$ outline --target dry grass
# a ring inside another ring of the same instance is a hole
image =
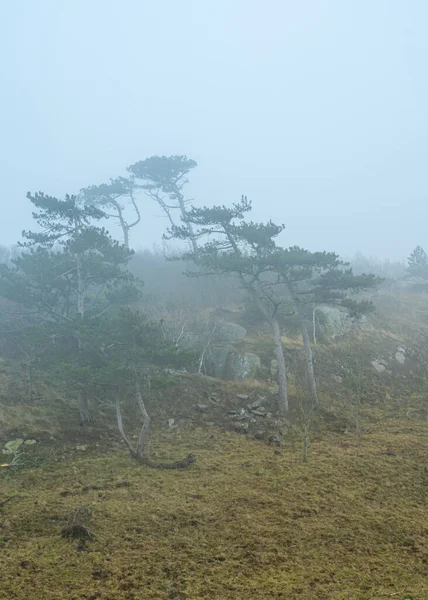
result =
[[[339,600],[428,599],[428,515],[427,510],[428,474],[423,470],[427,463],[427,427],[424,423],[390,419],[373,426],[363,439],[329,433],[312,443],[310,463],[302,464],[300,443],[290,439],[280,453],[271,447],[228,432],[199,429],[186,433],[155,435],[153,450],[160,458],[175,459],[191,451],[198,455],[197,465],[183,472],[164,472],[149,469],[130,460],[122,448],[113,449],[103,456],[95,447],[85,456],[2,479],[0,497],[19,496],[4,507],[0,520],[0,597],[19,599],[187,599],[260,599]],[[91,506],[90,523],[83,522],[95,539],[86,542],[61,538],[61,530],[80,506]]]

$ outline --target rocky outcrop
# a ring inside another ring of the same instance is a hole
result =
[[[409,351],[405,346],[401,345],[397,347],[396,351],[393,356],[390,356],[388,360],[378,357],[371,361],[371,364],[378,373],[382,373],[386,372],[391,373],[391,369],[399,368],[407,362]]]
[[[217,330],[217,340],[225,342],[231,342],[240,340],[244,338],[247,333],[246,329],[241,326],[237,324],[227,322],[223,322],[218,325]]]
[[[235,380],[239,379],[252,378],[256,377],[261,365],[260,359],[257,355],[250,353],[231,352],[227,358],[225,373],[224,378],[226,379]]]
[[[8,441],[2,450],[2,454],[7,455],[15,455],[20,450],[22,446],[28,446],[36,444],[36,440],[29,439],[24,441],[24,439],[19,438]]]
[[[206,353],[204,361],[204,370],[207,375],[218,378],[226,378],[226,373],[228,358],[231,352],[233,352],[233,348],[230,344],[222,345],[217,345],[217,344],[210,347]]]
[[[204,370],[207,375],[218,378],[232,380],[236,380],[255,377],[260,367],[260,359],[257,355],[236,350],[231,344],[232,342],[242,340],[245,336],[247,332],[244,328],[237,324],[224,322],[219,324],[217,328],[215,340],[207,351],[204,358]]]
[[[339,336],[343,335],[350,331],[351,327],[351,321],[347,312],[338,308],[327,306],[318,306],[316,309],[316,319],[317,327],[322,336],[328,339],[334,339]]]
[[[352,319],[346,309],[324,305],[316,307],[315,315],[318,334],[322,338],[328,340],[332,340],[348,333],[352,330],[357,330],[364,331],[371,330],[373,327],[366,315],[363,315],[356,319]]]

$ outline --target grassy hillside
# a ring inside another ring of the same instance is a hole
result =
[[[196,453],[199,461],[190,470],[166,472],[152,470],[131,461],[122,447],[90,446],[85,454],[64,450],[64,461],[2,477],[1,498],[16,495],[1,511],[0,549],[1,553],[0,592],[1,598],[64,599],[104,599],[175,598],[185,599],[270,598],[327,600],[428,598],[428,522],[427,426],[401,418],[385,418],[361,438],[328,433],[313,440],[310,463],[302,464],[300,442],[291,437],[280,450],[257,441],[222,430],[197,428],[191,432],[156,435],[152,450],[164,459],[183,456],[190,450]],[[84,542],[61,537],[61,531],[74,518],[88,528],[94,539]]]
[[[37,440],[18,470],[0,468],[0,599],[165,599],[198,600],[248,599],[321,600],[424,600],[428,598],[428,391],[422,338],[428,330],[428,312],[425,294],[380,295],[372,329],[351,340],[362,350],[361,375],[363,394],[361,410],[362,437],[356,435],[349,399],[353,393],[345,374],[351,339],[345,338],[314,349],[322,406],[311,422],[309,463],[303,463],[299,379],[290,375],[291,412],[286,420],[276,418],[276,394],[268,371],[273,354],[272,342],[264,329],[251,331],[241,345],[245,350],[258,353],[262,362],[261,381],[225,382],[177,372],[153,371],[147,404],[153,420],[149,452],[156,461],[176,461],[191,452],[197,455],[197,463],[184,471],[156,471],[132,460],[118,437],[112,409],[101,402],[98,427],[84,431],[79,428],[76,411],[64,390],[54,390],[40,383],[36,396],[29,401],[20,365],[0,362],[0,446],[13,437],[33,438]],[[248,435],[236,434],[233,417],[227,413],[242,407],[258,396],[270,416],[257,418]],[[283,338],[289,365],[301,350],[301,340]],[[125,421],[131,436],[138,433],[136,414],[127,410]],[[400,343],[410,349],[403,365],[393,359]],[[255,439],[260,427],[276,437],[275,444]],[[370,362],[377,357],[389,363],[384,372],[377,373]],[[68,532],[87,534],[90,538],[63,537]]]

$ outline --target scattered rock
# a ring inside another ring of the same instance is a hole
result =
[[[21,438],[17,438],[6,443],[2,451],[3,455],[14,455],[25,441]]]
[[[259,410],[254,409],[251,411],[253,415],[259,416],[262,417],[266,417],[267,413]]]
[[[259,430],[254,433],[254,437],[259,440],[264,440],[266,435],[265,431],[263,430]]]
[[[325,336],[330,339],[334,339],[347,333],[352,328],[352,323],[347,312],[340,309],[328,306],[318,306],[316,310],[317,320],[318,327]]]
[[[407,349],[403,346],[399,346],[395,354],[395,360],[400,364],[404,364],[406,360],[406,353]]]
[[[268,440],[270,444],[279,445],[282,443],[282,440],[280,436],[278,435],[271,435]]]
[[[169,429],[171,429],[174,425],[175,424],[175,420],[174,418],[170,418],[169,420],[168,418],[167,424]]]
[[[234,430],[239,433],[248,434],[249,430],[249,423],[241,422],[240,423],[236,423],[234,427]]]
[[[332,375],[332,380],[338,383],[342,383],[343,380],[341,376],[336,375]]]
[[[251,404],[251,408],[253,409],[257,409],[259,408],[261,403],[260,400],[256,400]]]
[[[205,412],[209,407],[208,405],[202,404],[197,404],[195,408],[201,412]]]
[[[76,447],[75,445],[75,450],[81,451],[83,452],[87,450],[88,448],[88,446],[86,445],[77,445]]]
[[[229,414],[232,413],[232,418],[235,420],[239,420],[250,419],[250,415],[247,411],[247,410],[243,408],[239,411],[229,411]]]
[[[375,370],[379,373],[381,373],[385,371],[387,366],[387,362],[382,359],[376,359],[372,361],[371,362],[371,363]]]
[[[237,393],[236,398],[243,401],[247,401],[249,399],[249,395],[247,394],[238,394]]]

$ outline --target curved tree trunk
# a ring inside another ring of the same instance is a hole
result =
[[[195,236],[193,227],[191,223],[187,219],[187,215],[184,198],[182,194],[177,190],[176,193],[178,199],[181,215],[182,220],[184,223],[189,233],[190,241],[192,248],[193,252],[196,253],[198,249]]]
[[[136,401],[142,417],[143,423],[140,432],[136,449],[135,449],[125,433],[123,423],[119,395],[116,396],[116,410],[117,422],[120,434],[130,453],[133,458],[154,469],[184,469],[196,462],[196,457],[192,454],[187,455],[184,459],[171,463],[159,463],[153,462],[147,457],[143,456],[144,443],[149,432],[150,424],[150,417],[147,411],[141,390],[140,382],[136,367],[134,366],[135,385]]]

